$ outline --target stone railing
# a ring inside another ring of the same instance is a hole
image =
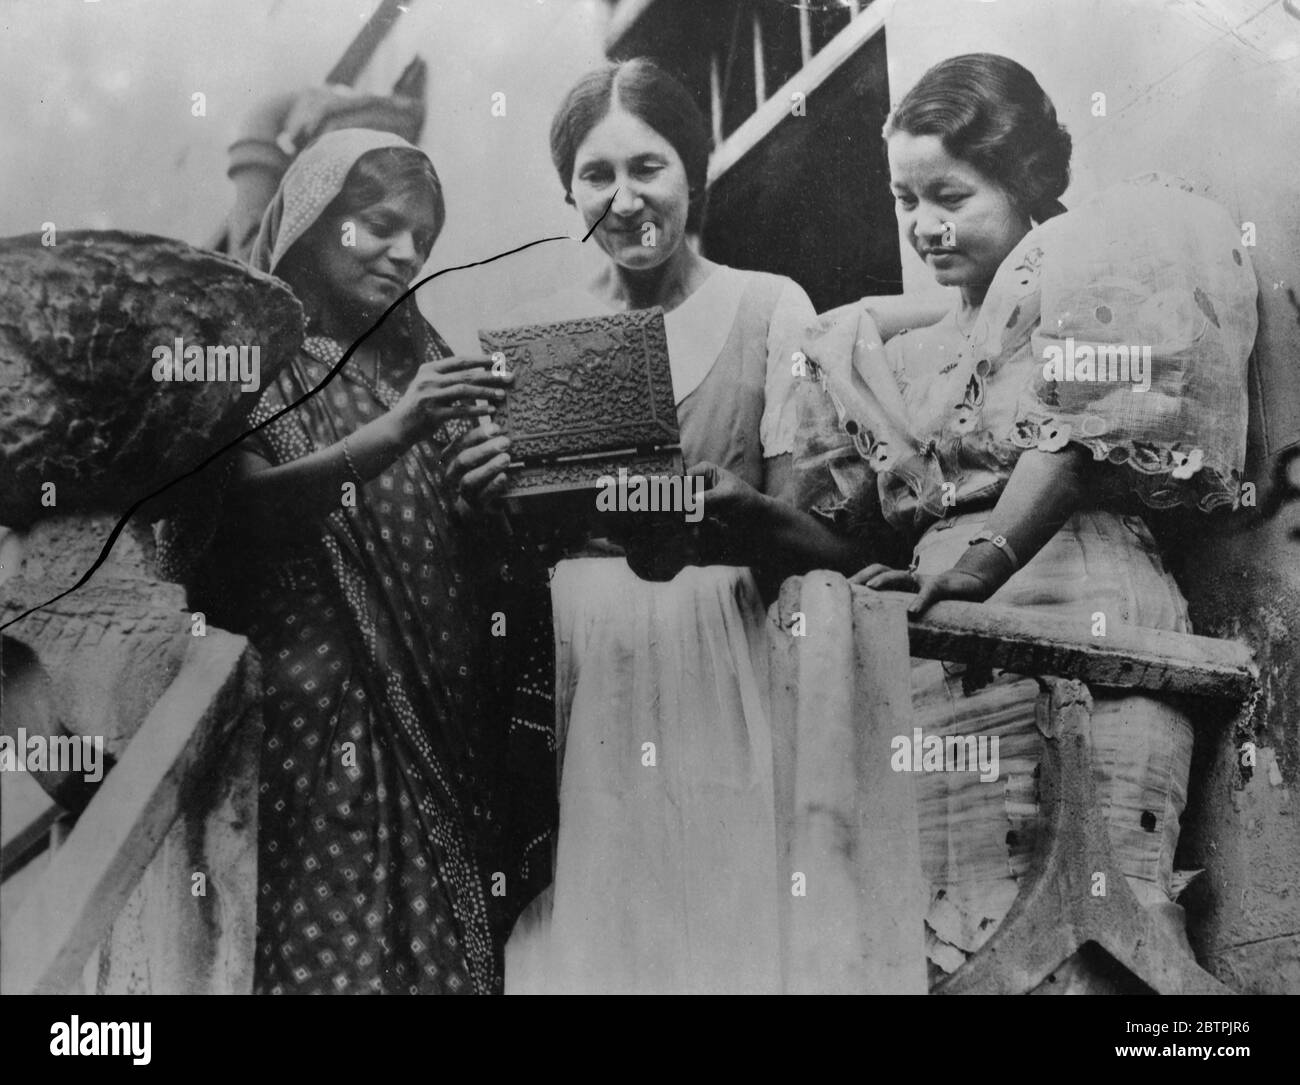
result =
[[[935,604],[920,621],[906,617],[907,595],[853,588],[838,574],[819,572],[787,580],[769,614],[773,702],[775,786],[786,864],[820,890],[785,902],[786,989],[796,992],[924,993],[927,988],[923,923],[930,901],[922,876],[915,800],[910,774],[893,772],[888,754],[892,735],[911,733],[910,657],[942,659],[1040,677],[1044,751],[1039,786],[1041,820],[1032,870],[1020,882],[1017,900],[989,941],[936,990],[940,993],[1028,993],[1082,947],[1096,945],[1148,987],[1163,994],[1225,990],[1138,902],[1116,862],[1094,783],[1089,731],[1091,687],[1194,696],[1210,707],[1205,718],[1224,728],[1244,720],[1252,706],[1258,671],[1241,643],[1132,627],[1113,627],[1104,639],[1002,606],[951,601]],[[1106,895],[1093,894],[1097,874],[1105,875]]]
[[[32,774],[50,798],[4,772],[5,815],[0,899],[0,990],[11,991],[187,992],[251,990],[256,899],[256,807],[260,727],[257,658],[244,639],[206,626],[187,610],[184,590],[153,575],[153,537],[146,523],[169,514],[177,480],[192,474],[243,431],[252,404],[303,338],[302,308],[284,284],[231,260],[169,239],[117,232],[52,232],[0,240],[0,525],[0,727],[17,745],[97,742],[114,765],[96,788],[93,773],[43,770]],[[194,477],[189,498],[210,505],[216,475]],[[173,373],[158,370],[159,349],[178,363]],[[83,583],[119,530],[104,563]],[[122,531],[119,518],[129,510],[139,514]],[[41,853],[46,835],[57,847]]]
[[[1102,641],[995,605],[944,602],[909,623],[904,595],[853,589],[837,574],[820,572],[788,580],[771,610],[774,740],[774,783],[786,862],[818,890],[788,904],[783,915],[786,983],[790,992],[925,992],[923,925],[929,894],[922,883],[912,778],[888,766],[889,737],[910,729],[910,656],[940,658],[1042,676],[1048,724],[1040,791],[1046,833],[1015,905],[989,943],[941,986],[942,993],[1029,991],[1085,944],[1096,944],[1153,990],[1170,993],[1223,990],[1139,905],[1116,864],[1095,792],[1088,737],[1089,686],[1196,695],[1218,704],[1223,725],[1244,712],[1256,680],[1249,653],[1238,643],[1119,627]],[[250,990],[255,932],[257,763],[260,740],[256,658],[242,639],[217,630],[192,638],[163,586],[111,570],[102,583],[14,627],[29,653],[20,665],[6,665],[7,713],[30,723],[50,714],[42,689],[58,690],[57,701],[100,706],[79,725],[111,733],[118,763],[5,924],[3,986],[8,991],[240,992]],[[113,675],[137,674],[147,658],[163,692],[115,685]],[[1101,900],[1088,891],[1099,871],[1111,888]],[[144,721],[133,732],[120,724],[134,712]],[[803,636],[791,635],[799,614]]]
[[[245,993],[251,990],[255,930],[257,801],[261,724],[257,657],[244,638],[213,628],[196,637],[181,587],[152,579],[141,569],[145,539],[135,535],[120,541],[113,558],[87,587],[25,618],[2,634],[3,732],[15,740],[78,735],[101,742],[111,768],[82,810],[76,780],[43,771],[37,778],[55,796],[5,827],[4,886],[7,905],[0,917],[0,989],[7,993]],[[92,518],[44,521],[23,539],[23,572],[1,584],[0,624],[38,602],[94,553],[109,526]],[[49,826],[51,849],[41,853],[39,833]],[[56,798],[77,813],[73,820]]]

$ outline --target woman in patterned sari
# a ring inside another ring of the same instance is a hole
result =
[[[483,555],[491,540],[466,534],[443,473],[460,480],[454,437],[502,395],[507,378],[489,374],[482,359],[456,357],[409,301],[362,342],[336,378],[323,385],[329,371],[405,289],[423,265],[445,218],[440,187],[428,157],[397,135],[351,128],[322,136],[292,164],[263,220],[250,262],[289,281],[308,312],[308,335],[300,350],[265,390],[252,417],[257,424],[320,389],[245,442],[228,491],[223,535],[213,553],[249,555],[227,597],[211,604],[227,625],[249,634],[263,660],[265,738],[260,790],[258,942],[255,985],[260,992],[493,993],[501,987],[500,931],[513,920],[500,888],[515,889],[501,796],[507,735],[507,681],[490,650],[489,578],[469,555]]]

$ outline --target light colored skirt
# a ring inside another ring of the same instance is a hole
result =
[[[767,628],[762,604],[749,571],[723,567],[687,569],[667,585],[641,582],[620,558],[596,558],[561,562],[552,584],[557,636],[557,714],[561,755],[560,824],[554,886],[520,918],[506,951],[506,992],[629,992],[778,991],[781,984],[780,902],[790,873],[777,863],[786,828],[775,825],[771,726],[790,728],[794,720],[768,720]],[[1035,775],[1043,747],[1036,722],[1037,682],[1004,674],[967,695],[959,668],[933,661],[913,661],[913,725],[929,735],[999,736],[999,776],[984,783],[976,772],[915,773],[922,870],[931,890],[925,934],[932,981],[954,969],[989,938],[1009,909],[1031,856],[1038,826]],[[1151,697],[1094,692],[1093,741],[1097,783],[1118,860],[1140,900],[1180,929],[1181,912],[1171,901],[1174,856],[1190,766],[1192,727],[1172,705]],[[1053,615],[1065,626],[1089,632],[1099,612],[1111,629],[1121,624],[1189,632],[1185,603],[1141,519],[1089,511],[1076,515],[992,600]],[[953,565],[987,514],[956,515],[927,533],[917,547],[921,572],[938,572]],[[849,817],[854,796],[846,792],[831,804]],[[1089,982],[1066,969],[1058,989]]]
[[[1035,774],[1043,744],[1034,718],[1039,686],[1035,681],[1002,674],[970,696],[964,692],[961,668],[934,661],[913,662],[913,725],[927,734],[998,735],[1000,774],[987,784],[976,773],[949,772],[920,773],[916,780],[922,862],[933,895],[926,931],[933,978],[952,971],[992,935],[1015,899],[1018,878],[1027,872],[1038,828]],[[1116,858],[1140,902],[1163,913],[1181,931],[1181,910],[1172,904],[1173,861],[1187,790],[1193,735],[1189,720],[1170,703],[1146,696],[1093,691],[1092,739],[1095,777]],[[1094,510],[1077,514],[990,601],[1060,618],[1061,625],[1089,636],[1100,613],[1109,631],[1121,624],[1190,633],[1185,602],[1142,519]],[[959,515],[929,530],[917,547],[920,573],[937,573],[952,566],[984,523],[988,512]]]
[[[552,584],[557,643],[557,726],[560,751],[560,817],[554,884],[518,921],[506,951],[506,991],[521,992],[776,992],[780,968],[776,891],[778,882],[770,721],[767,712],[765,610],[749,570],[722,566],[687,568],[669,583],[649,583],[635,576],[622,558],[579,558],[559,563]]]

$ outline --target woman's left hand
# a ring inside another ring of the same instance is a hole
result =
[[[487,508],[505,488],[508,482],[507,469],[510,462],[509,448],[511,443],[498,425],[485,419],[481,424],[464,433],[453,442],[445,455],[450,458],[445,474],[447,481],[472,508]]]
[[[705,515],[716,522],[728,525],[749,519],[760,509],[764,499],[762,493],[731,472],[708,461],[703,461],[689,468],[687,476],[703,476],[703,497]]]
[[[919,616],[935,602],[945,599],[950,599],[983,602],[992,594],[989,585],[974,574],[953,568],[938,574],[918,574],[905,570],[892,569],[882,564],[871,564],[850,578],[850,583],[865,586],[873,590],[899,590],[917,593],[917,599],[907,607],[910,615]]]

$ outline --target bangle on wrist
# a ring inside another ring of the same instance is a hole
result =
[[[1014,551],[1005,536],[988,530],[982,530],[968,540],[968,546],[973,546],[981,542],[988,542],[999,550],[1010,564],[1012,573],[1018,570],[1020,566]]]

